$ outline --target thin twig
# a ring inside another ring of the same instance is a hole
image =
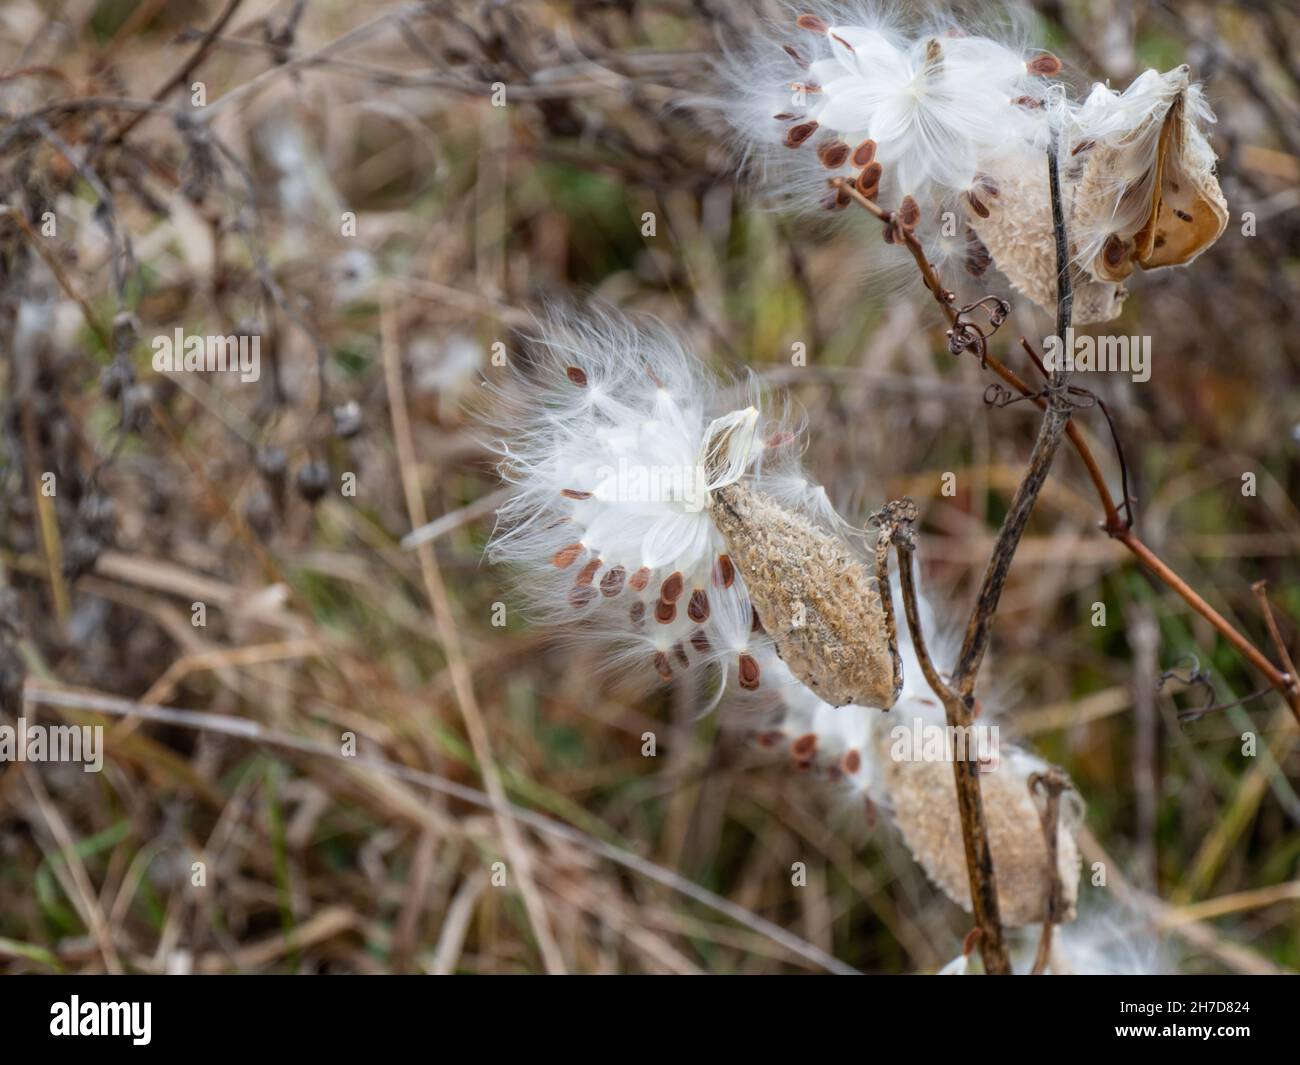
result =
[[[178,86],[184,83],[203,61],[219,35],[244,0],[229,0],[228,4],[213,24],[205,33],[197,48],[186,61],[153,95],[152,101],[159,104]],[[151,112],[143,111],[134,114],[115,130],[107,139],[106,146],[116,146]]]
[[[1267,595],[1267,581],[1260,580],[1252,584],[1252,590],[1260,602],[1261,608],[1269,633],[1289,678],[1291,689],[1297,688],[1297,675],[1295,666],[1289,650],[1277,624],[1276,619]]]

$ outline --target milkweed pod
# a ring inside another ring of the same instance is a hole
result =
[[[789,670],[824,701],[836,706],[852,704],[889,709],[897,697],[891,638],[875,576],[840,537],[740,482],[713,491],[710,512],[728,545],[730,558],[744,580],[759,619]]]

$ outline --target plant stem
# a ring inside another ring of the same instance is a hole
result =
[[[1052,369],[1044,417],[1025,473],[997,537],[966,632],[952,682],[944,682],[928,658],[920,626],[911,564],[912,540],[909,521],[900,521],[897,537],[906,617],[928,683],[943,704],[950,727],[967,729],[974,722],[974,688],[991,633],[991,624],[1018,545],[1069,423],[1072,407],[1065,393],[1067,377],[1063,366]],[[1000,916],[996,884],[981,798],[978,763],[968,759],[953,759],[954,781],[965,849],[973,914],[982,933],[980,943],[987,973],[1002,975],[1011,972]],[[1063,341],[1070,324],[1073,296],[1069,273],[1069,258],[1056,157],[1055,139],[1047,152],[1058,272],[1057,331]],[[952,293],[945,289],[912,231],[844,183],[839,186],[893,229],[912,254],[926,284],[954,326],[958,323]]]
[[[1031,775],[1027,784],[1032,793],[1041,787],[1046,793],[1045,805],[1040,815],[1044,836],[1046,859],[1046,887],[1043,926],[1031,975],[1040,975],[1044,973],[1050,960],[1053,926],[1061,920],[1064,910],[1063,887],[1059,873],[1058,832],[1061,793],[1071,787],[1069,780],[1058,770],[1053,769]]]
[[[987,974],[1010,975],[1011,967],[1003,932],[994,870],[983,808],[978,761],[967,758],[953,758],[954,780],[967,864],[972,911],[979,933],[979,945]],[[915,543],[911,522],[916,510],[912,504],[910,517],[898,524],[891,538],[898,553],[900,582],[905,615],[915,652],[927,682],[944,706],[949,727],[968,730],[974,718],[972,707],[941,677],[930,656],[921,624],[913,567]]]
[[[1025,473],[1001,527],[964,638],[952,683],[967,704],[971,701],[977,677],[991,634],[991,626],[1016,550],[1069,423],[1072,407],[1065,390],[1068,376],[1063,364],[1050,369],[1045,414]],[[1057,269],[1057,297],[1056,334],[1063,344],[1071,322],[1073,294],[1069,270],[1069,252],[1062,208],[1055,139],[1047,152]]]
[[[1066,424],[1065,435],[1084,464],[1104,512],[1103,530],[1126,547],[1152,576],[1163,582],[1209,623],[1257,669],[1262,673],[1272,688],[1282,695],[1296,720],[1300,725],[1300,681],[1291,670],[1280,670],[1244,635],[1216,610],[1144,543],[1123,518],[1107,485],[1099,464],[1080,428],[1071,421]],[[952,292],[947,291],[911,230],[902,230],[901,238],[916,262],[923,281],[943,310],[951,324],[956,318]],[[1021,377],[991,354],[985,354],[983,364],[1041,409],[1046,409],[1047,401],[1035,393]],[[887,224],[891,219],[891,214],[863,196],[850,184],[837,179],[832,184],[845,190],[848,195],[876,218]],[[1030,344],[1023,337],[1020,342],[1037,363],[1037,356]]]

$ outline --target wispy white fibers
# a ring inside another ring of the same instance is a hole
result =
[[[1048,972],[1059,975],[1151,975],[1170,974],[1173,969],[1169,956],[1155,933],[1151,920],[1142,914],[1125,910],[1103,899],[1100,904],[1083,913],[1076,922],[1055,929]]]
[[[892,208],[910,194],[924,210],[946,204],[978,187],[980,176],[997,160],[1026,146],[1046,146],[1049,79],[1061,66],[1053,56],[1023,47],[1017,40],[973,32],[952,18],[911,19],[875,3],[791,9],[789,20],[755,43],[733,75],[740,88],[739,123],[792,196],[826,201],[826,179],[837,176],[852,178],[863,193]]]
[[[870,799],[874,807],[887,807],[885,760],[889,755],[891,732],[896,728],[912,729],[917,721],[922,726],[943,725],[946,719],[942,706],[924,679],[909,631],[901,617],[901,592],[895,579],[892,595],[900,610],[897,644],[902,666],[903,686],[891,710],[853,705],[834,707],[819,698],[791,674],[771,651],[763,660],[765,688],[773,700],[770,724],[758,733],[762,746],[785,746],[793,763],[827,781],[834,790],[854,799]],[[930,652],[940,662],[946,662],[956,653],[956,644],[947,628],[938,624],[931,603],[923,597],[917,605]],[[751,706],[738,706],[737,714],[754,713]]]
[[[512,381],[496,391],[502,474],[513,492],[501,509],[490,551],[494,559],[515,564],[520,585],[536,615],[604,645],[610,665],[650,668],[665,680],[702,664],[716,663],[743,688],[757,687],[762,672],[758,659],[765,645],[745,585],[709,512],[710,494],[743,478],[761,485],[765,461],[784,451],[783,469],[794,464],[792,434],[762,412],[764,398],[752,383],[745,389],[719,380],[668,331],[612,314],[555,315],[541,325]]]
[[[1228,211],[1213,171],[1215,159],[1201,127],[1214,119],[1185,66],[1163,74],[1148,70],[1122,92],[1098,84],[1080,103],[1070,98],[1058,58],[1032,44],[1029,34],[1009,17],[1001,25],[965,23],[946,10],[922,18],[871,0],[843,4],[791,5],[782,21],[759,35],[731,62],[732,116],[760,182],[783,207],[845,209],[853,200],[845,183],[880,206],[917,219],[916,235],[948,284],[970,293],[991,264],[1035,303],[1050,310],[1055,304],[1055,259],[1045,151],[1055,138],[1061,162],[1062,193],[1076,276],[1075,322],[1082,324],[1116,317],[1126,294],[1122,283],[1138,265],[1150,269],[1187,264],[1222,234]]]
[[[1122,92],[1097,83],[1083,101],[1065,114],[1063,138],[1067,156],[1081,172],[1084,193],[1076,197],[1071,219],[1078,262],[1086,268],[1095,261],[1100,272],[1109,269],[1103,253],[1114,236],[1128,241],[1148,224],[1160,184],[1178,180],[1181,171],[1190,171],[1190,183],[1203,185],[1216,160],[1201,127],[1216,121],[1199,85],[1192,83],[1186,64],[1163,74],[1147,69]],[[1174,108],[1182,108],[1171,130],[1166,131],[1166,120]],[[1103,165],[1087,166],[1100,157]],[[1166,158],[1159,158],[1163,142]]]

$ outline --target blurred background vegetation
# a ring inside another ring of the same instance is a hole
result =
[[[950,355],[927,296],[880,285],[871,263],[897,264],[869,217],[831,225],[766,209],[730,138],[720,58],[777,6],[717,0],[541,0],[350,4],[327,0],[7,0],[0,8],[0,702],[4,718],[105,725],[107,766],[12,764],[0,767],[0,967],[8,971],[820,972],[830,960],[868,972],[930,972],[954,955],[970,921],[927,883],[883,825],[751,739],[756,724],[725,712],[699,718],[695,691],[642,694],[600,677],[596,658],[522,622],[505,574],[482,561],[500,483],[471,409],[497,352],[525,358],[521,337],[546,299],[601,300],[659,316],[722,369],[753,368],[808,415],[808,469],[852,521],[904,493],[922,502],[921,563],[938,610],[960,625],[1038,424],[1030,405],[987,406],[979,365]],[[1274,694],[1186,721],[1206,690],[1155,683],[1164,670],[1206,669],[1218,703],[1249,696],[1264,684],[1212,630],[1098,530],[1099,510],[1076,456],[1061,454],[1015,563],[980,692],[1031,745],[1069,771],[1086,802],[1084,912],[1122,889],[1181,970],[1267,972],[1300,968],[1300,805],[1295,726]],[[1151,381],[1101,380],[1124,444],[1143,538],[1260,647],[1271,648],[1250,583],[1265,579],[1292,648],[1300,609],[1300,389],[1300,18],[1287,3],[1038,2],[1037,28],[1077,88],[1190,62],[1220,120],[1212,132],[1232,221],[1195,267],[1138,278],[1115,331],[1154,338]],[[174,332],[261,335],[262,379],[153,373],[150,342]],[[1046,334],[1048,318],[1017,300],[995,350],[1024,372],[1013,338]],[[105,697],[220,715],[218,722],[98,715]],[[496,816],[476,796],[486,787],[577,832]],[[1118,470],[1099,410],[1080,414],[1117,490]],[[428,548],[403,549],[404,534],[442,517]],[[1106,862],[1107,887],[1090,885],[1091,862]],[[75,708],[31,695],[79,692]],[[1259,756],[1242,757],[1245,731],[1259,734]],[[790,885],[795,861],[807,863],[807,887]]]

